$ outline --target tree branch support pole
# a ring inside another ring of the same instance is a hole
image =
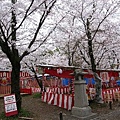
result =
[[[84,79],[83,81],[83,75],[86,73],[78,72],[76,73],[75,74],[75,83],[74,81],[75,88],[75,92],[74,105],[72,109],[72,116],[79,118],[81,120],[90,120],[90,119],[95,117],[96,115],[96,113],[92,113],[91,110],[91,109],[88,103],[88,100],[86,92],[86,84]]]

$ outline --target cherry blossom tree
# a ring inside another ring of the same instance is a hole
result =
[[[65,55],[67,52],[68,62],[69,60],[69,65],[73,65],[83,63],[81,64],[84,68],[86,66],[87,68],[92,70],[96,83],[96,99],[97,103],[102,101],[101,92],[101,79],[97,74],[96,72],[97,68],[109,67],[115,63],[115,59],[119,64],[119,60],[115,56],[119,57],[118,51],[114,50],[117,46],[119,48],[118,44],[119,38],[116,27],[117,22],[113,22],[112,17],[116,15],[116,19],[117,17],[116,13],[118,12],[120,3],[116,0],[112,0],[108,1],[100,0],[94,1],[96,0],[92,0],[86,1],[88,0],[83,0],[79,1],[79,0],[70,1],[64,0],[65,5],[67,6],[67,11],[65,8],[67,15],[65,23],[64,25],[63,22],[59,27],[60,32],[61,30],[61,34],[65,34],[63,39],[67,40],[64,43],[64,48],[66,49],[60,48],[64,51]],[[108,58],[109,55],[109,60]]]
[[[0,45],[2,52],[4,52],[9,60],[11,64],[12,68],[11,77],[11,93],[14,94],[15,94],[16,98],[18,111],[20,111],[21,107],[20,85],[20,74],[19,76],[21,66],[21,62],[25,56],[29,55],[30,53],[34,52],[41,46],[45,43],[47,39],[50,35],[53,29],[50,26],[47,30],[48,26],[46,26],[46,19],[48,19],[52,9],[54,6],[56,2],[56,0],[10,0],[12,1],[4,0],[6,1],[1,1],[1,6],[0,4],[1,9],[0,22]],[[46,28],[46,31],[43,30]]]

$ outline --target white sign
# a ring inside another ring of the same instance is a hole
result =
[[[11,94],[11,95],[4,96],[4,103],[6,116],[9,116],[18,114],[16,102],[15,94]]]
[[[5,96],[4,99],[4,103],[7,104],[11,103],[16,102],[15,97],[15,95],[8,95],[10,96]]]
[[[10,112],[17,111],[17,108],[16,103],[12,103],[10,104],[6,104],[5,107],[5,111],[6,113]]]
[[[108,72],[100,72],[100,77],[102,78],[102,82],[109,82],[109,78],[110,80]]]

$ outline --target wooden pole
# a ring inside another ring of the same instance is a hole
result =
[[[63,116],[61,111],[59,115],[60,119],[61,120],[63,120]]]

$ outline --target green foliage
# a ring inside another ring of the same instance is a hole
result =
[[[42,94],[41,96],[41,93],[34,93],[33,96],[33,98],[41,98]]]
[[[29,112],[23,109],[22,108],[19,114],[19,115],[12,116],[6,117],[4,112],[0,114],[0,120],[18,120],[18,119],[20,116],[25,117],[30,117],[31,115]]]
[[[55,51],[60,53],[60,52],[59,48],[57,48],[53,51]]]
[[[54,54],[52,50],[50,50],[49,49],[48,54],[53,55]]]
[[[22,116],[27,117],[31,116],[30,112],[24,109],[21,109],[19,116]]]

